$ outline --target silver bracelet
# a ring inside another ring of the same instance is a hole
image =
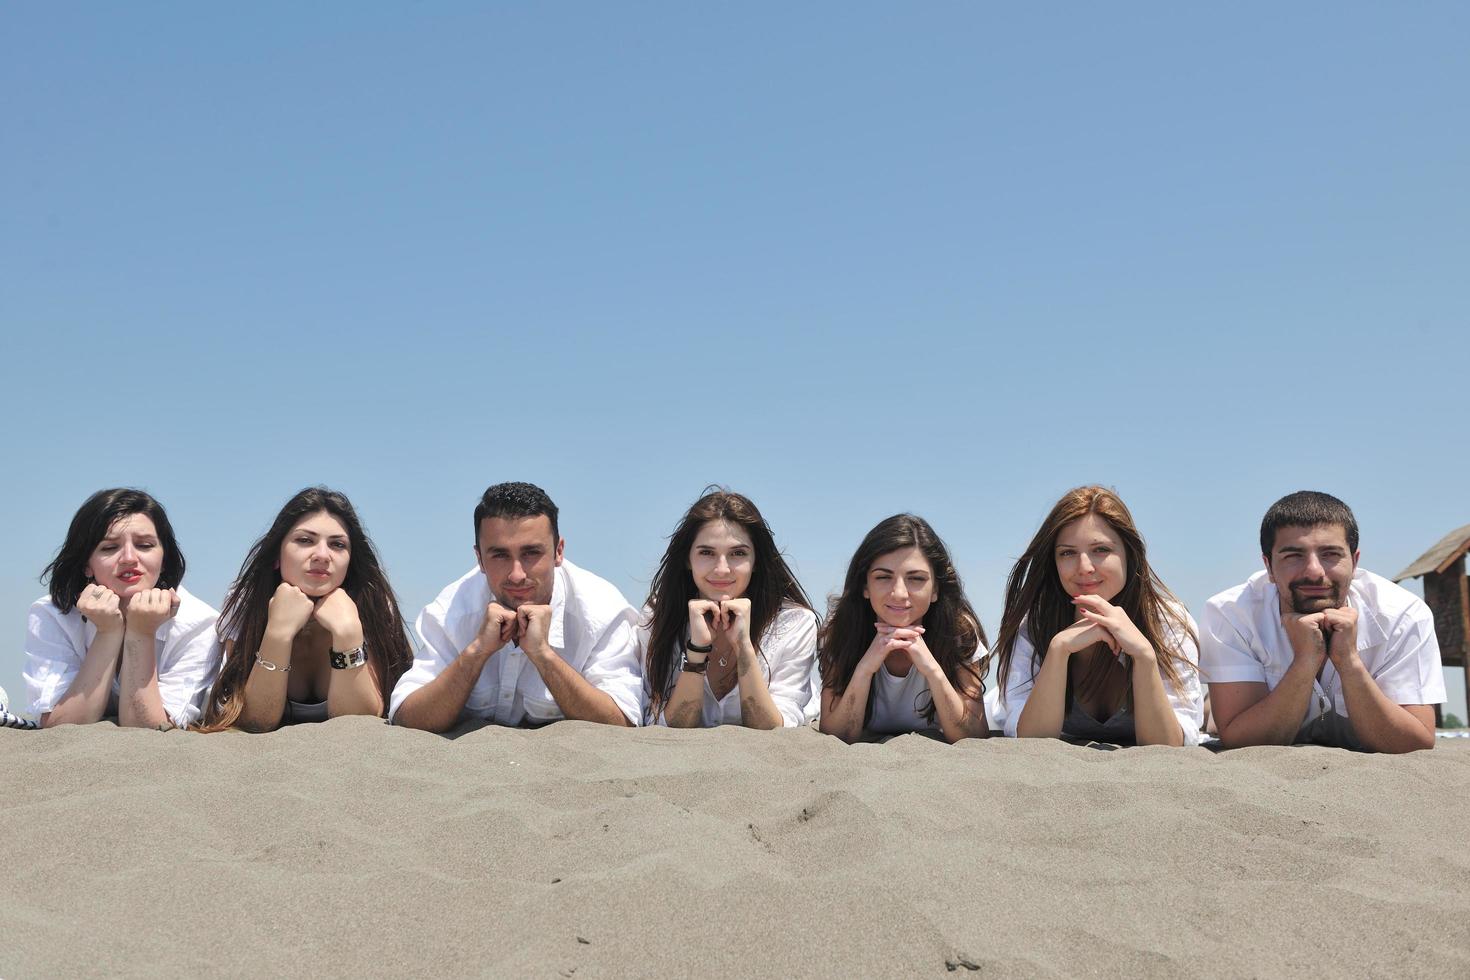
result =
[[[258,655],[255,658],[255,664],[260,666],[271,672],[289,672],[291,668],[289,664],[282,666],[263,659]]]

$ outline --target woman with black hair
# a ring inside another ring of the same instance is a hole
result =
[[[653,581],[639,635],[648,708],[646,723],[688,728],[734,724],[763,729],[800,726],[814,720],[819,701],[814,690],[817,616],[775,543],[771,530],[752,501],[740,494],[712,488],[690,507],[675,531]]]
[[[233,727],[261,733],[287,724],[355,714],[381,717],[394,683],[413,660],[397,601],[374,548],[349,500],[339,492],[316,486],[298,492],[282,509],[268,531],[252,546],[225,601],[218,625],[225,647],[224,664],[210,697],[202,730],[217,731]]]
[[[50,594],[33,603],[28,619],[25,677],[29,696],[29,710],[39,715],[43,727],[72,723],[88,724],[112,715],[124,727],[185,727],[199,720],[203,700],[220,662],[215,634],[216,611],[181,588],[186,564],[164,509],[152,496],[140,490],[120,488],[100,491],[88,498],[75,514],[61,549],[42,575]]]
[[[882,521],[866,535],[849,564],[841,596],[837,598],[819,639],[822,692],[821,729],[851,743],[867,732],[880,735],[935,730],[951,743],[967,737],[989,737],[983,680],[988,662],[984,632],[945,546],[927,522],[915,515],[899,514]]]

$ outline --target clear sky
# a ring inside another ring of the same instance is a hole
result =
[[[842,4],[6,4],[0,10],[0,401],[10,557],[0,572],[0,611],[10,624],[0,681],[19,702],[25,611],[78,503],[101,486],[142,485],[168,506],[189,564],[186,586],[216,606],[249,546],[296,488],[322,482],[349,493],[375,537],[409,616],[471,564],[471,507],[487,483],[519,478],[543,484],[561,506],[569,557],[641,599],[674,521],[708,482],[753,496],[814,597],[836,588],[855,544],[874,522],[901,509],[924,514],[947,540],[988,630],[998,628],[1004,575],[1060,492],[1084,482],[1113,484],[1135,511],[1158,571],[1192,608],[1259,567],[1256,526],[1271,501],[1300,487],[1333,491],[1357,511],[1365,566],[1390,576],[1470,515],[1464,368],[1470,361],[1469,7],[1463,4]],[[1464,717],[1457,671],[1451,706]]]

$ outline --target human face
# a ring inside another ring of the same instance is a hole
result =
[[[326,511],[320,511],[303,518],[295,524],[282,542],[278,565],[282,580],[314,598],[326,596],[342,585],[347,573],[351,556],[349,534],[341,520]]]
[[[1278,591],[1281,609],[1305,615],[1343,606],[1358,560],[1358,553],[1349,550],[1345,530],[1341,525],[1328,524],[1309,527],[1285,527],[1277,530],[1271,554],[1265,558],[1268,575]]]
[[[545,514],[530,517],[514,518],[497,517],[481,519],[477,555],[480,568],[497,600],[513,610],[523,604],[548,605],[553,595],[554,569],[562,564],[564,541],[553,539],[550,521]]]
[[[916,547],[908,547],[881,555],[870,565],[863,594],[881,621],[891,626],[904,627],[919,624],[938,593],[932,568],[920,549]]]
[[[740,525],[724,520],[707,521],[700,529],[690,550],[688,563],[693,581],[701,597],[714,602],[725,598],[741,598],[750,584],[754,565],[754,548],[750,537]]]
[[[1065,525],[1057,536],[1054,553],[1058,576],[1064,590],[1069,596],[1095,595],[1109,602],[1123,591],[1128,573],[1125,547],[1121,537],[1107,520],[1096,514],[1089,515]]]
[[[154,588],[158,582],[165,556],[154,522],[147,514],[135,513],[120,517],[112,523],[103,539],[95,547],[85,567],[86,575],[96,583],[109,589],[125,601],[135,594]]]

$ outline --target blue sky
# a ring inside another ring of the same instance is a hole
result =
[[[1463,4],[1124,5],[256,4],[243,7],[12,3],[0,10],[0,327],[0,397],[12,555],[0,576],[0,609],[11,625],[0,681],[19,700],[25,610],[77,504],[100,486],[143,485],[165,501],[189,561],[188,588],[216,605],[250,544],[296,488],[326,482],[354,498],[410,615],[468,566],[472,504],[487,483],[520,478],[543,484],[561,504],[569,556],[640,599],[674,522],[706,483],[723,483],[757,500],[814,596],[834,589],[861,534],[888,513],[918,511],[947,539],[988,629],[997,629],[1005,573],[1059,493],[1084,482],[1113,484],[1133,508],[1164,579],[1193,607],[1256,569],[1259,515],[1280,494],[1307,486],[1343,496],[1360,517],[1364,566],[1391,575],[1470,515],[1464,375],[1470,316],[1470,66],[1462,56],[1470,12]]]

